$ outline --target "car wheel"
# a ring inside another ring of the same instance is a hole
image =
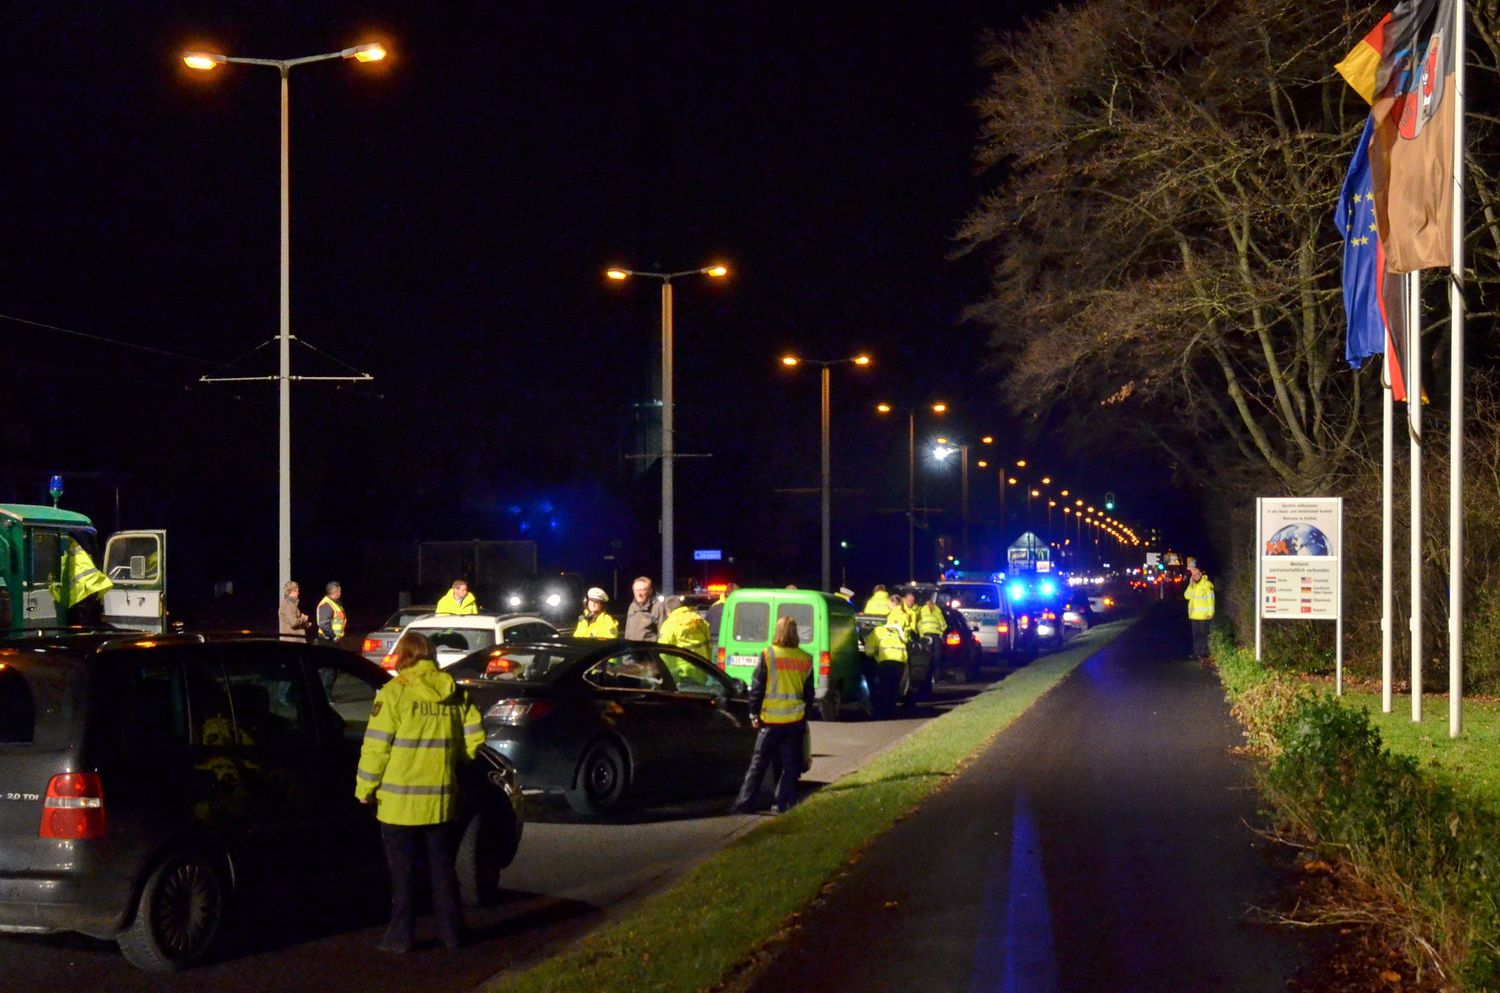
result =
[[[164,972],[181,970],[199,962],[209,953],[219,935],[226,907],[225,888],[219,873],[210,860],[194,851],[171,855],[154,868],[142,888],[132,924],[116,939],[121,952],[130,963],[143,971]]]
[[[513,859],[518,845],[517,828],[512,812],[497,805],[480,809],[469,818],[458,846],[456,864],[461,899],[466,906],[489,906],[499,901],[499,874]]]
[[[602,815],[616,808],[625,793],[627,772],[625,758],[618,746],[608,741],[598,741],[587,749],[578,770],[575,788],[566,793],[566,800],[575,812],[590,816]]]
[[[822,719],[831,722],[836,722],[840,720],[843,701],[842,687],[839,681],[835,680],[830,682],[823,697],[818,701],[819,712]]]

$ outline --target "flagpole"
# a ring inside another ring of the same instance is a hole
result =
[[[1452,258],[1449,285],[1450,319],[1450,489],[1449,512],[1450,547],[1449,554],[1449,709],[1450,737],[1457,738],[1462,732],[1463,624],[1463,579],[1464,545],[1462,509],[1464,428],[1463,391],[1464,344],[1463,325],[1464,137],[1466,30],[1465,3],[1455,2],[1454,47],[1453,205],[1451,243]]]
[[[1421,549],[1422,527],[1422,383],[1420,343],[1422,319],[1420,303],[1421,272],[1405,273],[1409,322],[1407,388],[1407,412],[1410,453],[1410,535],[1409,556],[1410,574],[1411,690],[1411,720],[1420,723],[1422,716],[1422,562]]]
[[[1391,713],[1393,709],[1393,647],[1394,601],[1393,577],[1394,497],[1393,488],[1394,466],[1393,444],[1394,410],[1393,389],[1388,381],[1388,364],[1381,361],[1381,376],[1383,387],[1382,421],[1383,427],[1382,464],[1382,636],[1381,650],[1382,666],[1382,713]]]

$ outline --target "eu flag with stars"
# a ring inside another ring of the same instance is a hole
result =
[[[1335,213],[1335,221],[1344,241],[1343,298],[1347,319],[1346,358],[1352,368],[1359,368],[1367,357],[1384,352],[1387,329],[1381,303],[1385,267],[1375,214],[1369,152],[1373,121],[1368,118],[1349,166]]]

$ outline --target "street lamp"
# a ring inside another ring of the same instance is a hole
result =
[[[234,57],[216,53],[190,52],[183,54],[183,63],[193,70],[208,71],[226,63],[274,67],[280,75],[280,225],[279,376],[279,463],[278,562],[281,584],[291,579],[290,420],[289,218],[289,72],[294,66],[336,59],[353,59],[359,62],[372,62],[384,59],[388,53],[381,44],[368,43],[334,52],[283,60]]]
[[[640,271],[611,267],[605,273],[608,279],[619,282],[632,277],[652,278],[661,281],[661,369],[662,389],[661,452],[661,587],[666,594],[675,592],[673,494],[674,490],[673,367],[673,312],[672,279],[703,274],[712,278],[724,278],[728,273],[728,268],[720,263],[705,267],[668,273]]]
[[[906,407],[898,408],[883,402],[876,406],[878,413],[887,414],[899,410],[908,413],[908,502],[907,509],[908,531],[908,579],[915,579],[914,528],[915,506],[915,409]],[[936,414],[944,414],[948,408],[945,402],[937,402],[930,405],[927,409]]]
[[[955,453],[960,455],[961,473],[961,530],[962,556],[969,557],[968,535],[969,497],[968,468],[969,446],[965,444],[949,446],[946,439],[939,439],[939,445],[934,450],[934,456],[940,461],[945,460],[947,456]],[[982,461],[978,464],[982,467],[988,464]]]
[[[821,402],[820,406],[821,430],[821,590],[831,591],[831,383],[831,366],[848,364],[867,369],[873,360],[869,355],[861,353],[847,358],[828,360],[805,359],[791,354],[782,357],[781,363],[790,369],[803,364],[818,366],[820,370]]]

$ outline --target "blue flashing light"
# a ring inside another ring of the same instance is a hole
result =
[[[1041,593],[1046,596],[1050,596],[1056,593],[1057,589],[1056,584],[1050,580],[1045,580],[1040,583],[1039,589]]]
[[[1016,582],[1010,584],[1007,590],[1009,598],[1013,601],[1023,600],[1027,594],[1027,589],[1024,583]]]
[[[531,523],[528,521],[522,521],[519,526],[519,530],[524,533],[530,531],[531,527]]]
[[[555,530],[559,527],[558,521],[555,517],[549,520],[549,528]]]

